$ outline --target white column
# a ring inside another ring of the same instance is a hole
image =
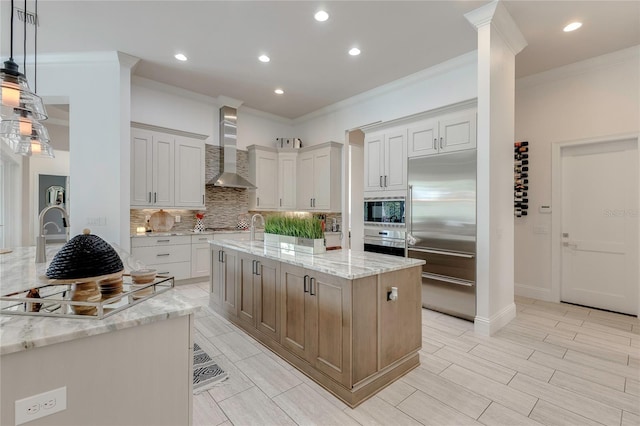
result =
[[[514,99],[515,95],[515,55],[526,46],[526,41],[502,3],[495,1],[464,15],[478,30],[478,105],[477,150],[477,306],[475,321],[475,330],[477,334],[490,335],[515,318],[516,312],[514,301],[514,240],[513,188]]]

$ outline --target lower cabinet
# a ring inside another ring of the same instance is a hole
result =
[[[191,278],[209,276],[210,272],[210,247],[208,242],[212,237],[209,235],[193,235],[191,238]]]
[[[211,286],[210,307],[254,337],[353,408],[376,392],[419,364],[418,351],[421,345],[421,266],[351,280],[236,250],[231,250],[214,242],[211,246]],[[398,287],[399,300],[389,302],[387,295],[392,287]]]
[[[151,237],[132,238],[132,256],[145,267],[156,269],[159,275],[168,275],[173,276],[177,280],[191,278],[191,236],[163,236]]]

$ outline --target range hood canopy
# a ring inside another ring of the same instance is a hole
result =
[[[224,106],[220,108],[220,143],[223,147],[223,151],[220,160],[220,173],[209,181],[206,185],[211,185],[219,187],[226,187],[237,188],[254,189],[257,187],[237,173],[236,157],[237,153],[237,111],[234,107]]]

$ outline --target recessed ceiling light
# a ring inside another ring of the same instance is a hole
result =
[[[576,30],[582,26],[582,23],[580,22],[572,22],[564,27],[563,30],[565,32],[570,32]]]
[[[285,94],[284,93],[284,91],[282,89],[278,88],[279,89],[275,89],[274,92],[275,93],[279,95]]]
[[[262,54],[264,55],[260,55],[258,58],[261,62],[266,63],[270,62],[270,58],[266,55]]]
[[[180,61],[187,61],[187,57],[183,54],[181,53],[177,53],[179,54],[174,55],[175,58]]]
[[[329,19],[329,15],[326,11],[322,10],[321,10],[317,12],[316,13],[314,16],[315,19],[320,22],[323,22]]]
[[[354,56],[356,56],[360,54],[362,52],[357,47],[353,47],[348,51],[349,55]]]

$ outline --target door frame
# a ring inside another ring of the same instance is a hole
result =
[[[559,303],[561,298],[562,249],[562,241],[561,237],[562,229],[562,149],[570,147],[602,143],[612,143],[632,139],[636,139],[637,149],[637,154],[640,162],[640,133],[630,133],[575,140],[553,142],[551,146],[551,187],[551,203],[552,209],[551,222],[551,300]],[[640,296],[637,304],[640,307]],[[640,231],[638,237],[640,242]],[[640,261],[639,263],[639,273],[640,271]],[[640,317],[640,308],[639,312],[638,317]]]

